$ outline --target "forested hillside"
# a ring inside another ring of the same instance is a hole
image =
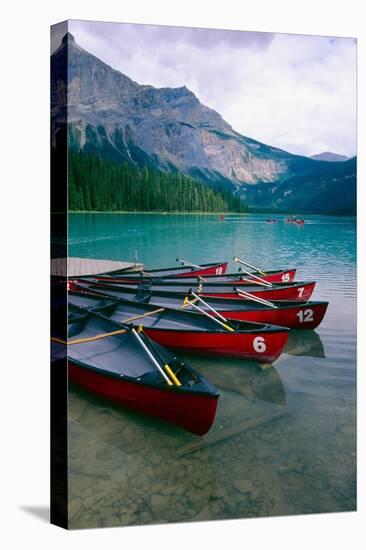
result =
[[[69,175],[68,182],[68,190],[69,210],[74,211],[152,211],[175,212],[247,212],[246,204],[241,200],[233,196],[231,192],[223,190],[217,190],[183,175],[162,172],[158,170],[145,167],[141,168],[132,167],[126,163],[122,164],[105,160],[96,155],[91,155],[69,151],[68,160]]]

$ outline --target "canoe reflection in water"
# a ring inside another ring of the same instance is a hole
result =
[[[323,343],[319,334],[314,331],[296,330],[298,331],[290,331],[288,340],[284,349],[284,353],[287,354],[299,356],[305,356],[319,358],[324,358],[326,357]]]
[[[221,391],[238,394],[249,400],[255,400],[264,401],[282,406],[286,405],[286,394],[279,374],[274,366],[265,370],[261,370],[258,363],[254,361],[247,361],[244,363],[241,359],[227,358],[218,358],[210,362],[206,359],[184,354],[183,356],[185,360],[190,361],[201,374],[209,379],[211,383]],[[225,393],[221,398],[225,400]]]
[[[81,415],[77,415],[78,423],[86,421],[90,414],[95,420],[88,426],[89,438],[91,433],[106,446],[104,453],[106,458],[110,458],[116,449],[134,455],[137,448],[140,455],[142,448],[149,448],[155,455],[156,463],[162,465],[167,461],[164,457],[169,449],[169,475],[166,481],[167,486],[177,481],[171,471],[178,471],[178,475],[182,465],[178,460],[205,448],[209,454],[208,462],[216,463],[217,453],[222,454],[222,444],[235,437],[245,437],[253,429],[274,424],[279,419],[291,414],[291,408],[288,407],[285,390],[277,370],[273,367],[262,371],[256,362],[243,362],[236,359],[219,359],[213,363],[201,358],[185,355],[183,360],[190,361],[195,358],[195,367],[200,369],[204,376],[210,376],[211,381],[220,390],[221,396],[217,420],[208,434],[200,439],[187,432],[177,431],[174,426],[164,425],[164,430],[161,430],[161,424],[152,418],[134,414],[127,410],[117,409],[111,404],[104,402],[74,386],[69,387],[72,403],[76,406],[83,402]],[[126,425],[130,426],[131,435],[135,433],[135,437],[126,442],[121,436],[121,429],[125,435]],[[214,491],[216,478],[214,475],[210,483]],[[117,433],[112,432],[112,425],[116,422],[114,429]],[[139,430],[143,430],[143,436],[138,435]],[[98,420],[99,415],[103,417],[102,421]],[[110,426],[106,432],[106,426]],[[193,493],[197,490],[193,487]]]

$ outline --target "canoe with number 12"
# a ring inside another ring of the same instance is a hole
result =
[[[211,307],[228,319],[253,322],[266,323],[287,327],[292,329],[313,330],[321,323],[327,310],[328,302],[324,301],[309,301],[305,302],[287,301],[260,302],[261,298],[248,296],[241,299],[216,298],[204,297],[207,306],[200,304],[203,309],[207,310]],[[140,285],[138,291],[126,288],[122,290],[112,286],[101,287],[97,285],[81,285],[80,289],[112,297],[152,304],[158,307],[166,307],[176,309],[181,309],[186,295],[167,291],[153,291],[147,286]]]

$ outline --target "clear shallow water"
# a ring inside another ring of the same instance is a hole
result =
[[[132,261],[137,250],[139,260],[149,267],[172,266],[178,256],[196,263],[230,259],[236,254],[261,267],[298,267],[298,280],[318,280],[313,299],[329,300],[330,304],[325,319],[317,331],[292,331],[285,352],[271,369],[262,371],[256,363],[234,360],[187,357],[191,364],[221,390],[217,419],[208,434],[201,439],[172,426],[114,407],[75,388],[69,390],[69,462],[70,526],[74,528],[275,515],[343,511],[356,509],[356,266],[355,218],[312,216],[303,227],[282,224],[266,224],[264,215],[229,215],[221,222],[216,216],[115,214],[71,214],[69,224],[69,255]],[[201,448],[194,447],[197,441],[205,442]]]

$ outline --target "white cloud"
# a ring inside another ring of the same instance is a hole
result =
[[[310,36],[197,29],[124,24],[71,21],[69,27],[79,45],[141,84],[151,84],[158,87],[185,85],[195,93],[201,102],[215,109],[240,133],[295,153],[309,155],[328,150],[350,156],[356,153],[356,44],[354,39]]]

